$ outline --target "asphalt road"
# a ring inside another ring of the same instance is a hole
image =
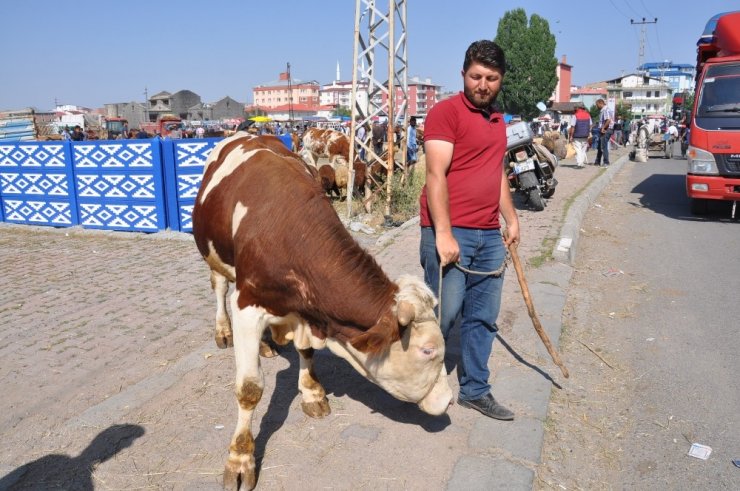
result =
[[[738,220],[731,220],[728,203],[715,207],[708,216],[692,217],[685,191],[685,160],[652,158],[648,163],[628,162],[601,196],[584,225],[580,260],[582,267],[592,267],[602,284],[581,284],[570,294],[587,296],[592,288],[603,289],[603,296],[594,311],[603,311],[607,332],[605,345],[610,355],[628,366],[633,378],[624,382],[633,392],[625,410],[631,414],[622,437],[618,486],[627,489],[740,489],[740,471],[731,461],[740,458],[740,342],[738,336],[740,277],[740,245]],[[687,456],[691,442],[710,446],[713,451],[706,461]]]

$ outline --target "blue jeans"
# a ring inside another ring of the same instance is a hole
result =
[[[459,398],[463,400],[477,399],[484,396],[490,391],[488,362],[497,332],[496,320],[499,312],[504,277],[483,276],[465,273],[451,264],[444,268],[440,303],[442,307],[441,329],[446,342],[457,318],[461,315],[460,334],[461,355],[457,370],[460,388]],[[500,230],[472,229],[453,227],[452,232],[460,247],[460,265],[474,271],[492,271],[498,269],[504,260],[506,252]],[[425,276],[425,283],[439,296],[439,257],[436,250],[435,231],[430,227],[421,227],[420,260]]]
[[[597,164],[601,163],[602,157],[601,159],[603,153],[603,164],[609,164],[609,141],[612,135],[613,130],[608,130],[603,134],[601,134],[599,139],[600,143],[597,153],[595,161],[596,165]]]

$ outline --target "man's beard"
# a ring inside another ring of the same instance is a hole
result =
[[[464,94],[469,101],[472,105],[479,109],[487,110],[492,106],[497,94],[492,92],[488,92],[485,96],[471,89],[464,87]]]

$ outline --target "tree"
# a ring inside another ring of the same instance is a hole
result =
[[[495,42],[504,50],[507,66],[500,101],[507,112],[520,115],[526,119],[531,119],[539,114],[536,103],[550,98],[557,83],[555,50],[556,42],[554,35],[550,33],[548,21],[534,13],[528,21],[525,9],[520,8],[506,12],[499,22]]]
[[[598,121],[600,116],[600,110],[596,104],[594,104],[589,108],[589,112],[591,116],[592,120]]]
[[[622,102],[618,102],[616,106],[616,118],[622,118],[623,121],[629,121],[632,119],[631,106],[627,105]]]
[[[351,116],[351,109],[344,106],[337,106],[335,110],[334,115],[339,117],[344,116]]]

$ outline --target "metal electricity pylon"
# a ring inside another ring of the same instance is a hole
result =
[[[387,175],[386,184],[386,200],[384,214],[389,218],[391,211],[391,187],[393,170],[397,166],[406,171],[406,158],[405,145],[401,142],[401,157],[397,163],[394,154],[394,125],[401,123],[406,136],[408,100],[406,0],[356,0],[354,37],[351,122],[350,127],[349,180],[347,192],[347,215],[352,216],[352,189],[354,178],[353,164],[357,145],[364,150],[367,162],[367,175],[371,176],[373,165],[379,163],[385,168]],[[376,154],[372,144],[371,131],[367,133],[365,141],[356,140],[356,128],[362,125],[371,126],[372,121],[384,114],[388,118],[387,141],[387,151]],[[367,210],[383,185],[371,177],[371,186],[366,192],[364,203]],[[361,87],[367,90],[367,106],[363,107],[357,97]]]

